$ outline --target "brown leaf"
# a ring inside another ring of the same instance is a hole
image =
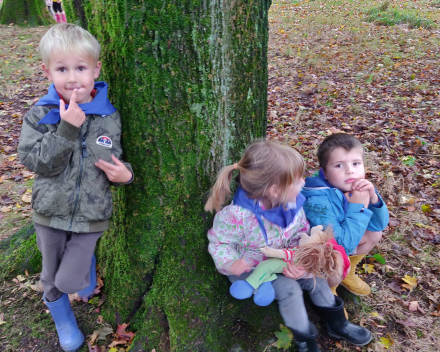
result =
[[[410,319],[412,318],[408,318],[404,320],[396,320],[396,323],[398,323],[408,327],[416,327],[416,324]]]
[[[391,283],[387,285],[390,289],[398,293],[401,293],[406,291],[403,291],[399,284],[395,282],[391,282]]]

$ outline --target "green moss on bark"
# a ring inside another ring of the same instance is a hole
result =
[[[0,24],[10,24],[12,23],[21,26],[37,27],[36,26],[48,25],[54,22],[47,9],[44,0],[4,0],[2,5],[0,8]]]
[[[41,271],[41,254],[38,249],[36,242],[36,235],[35,230],[32,224],[30,224],[11,236],[7,239],[0,242],[0,278],[5,278],[17,275],[18,274],[22,274],[27,270],[29,274],[34,274]]]
[[[112,229],[102,239],[99,246],[99,258],[105,277],[105,288],[108,298],[103,310],[105,317],[117,322],[130,320],[137,333],[132,350],[225,351],[237,345],[252,352],[281,322],[275,306],[263,309],[250,302],[238,302],[229,296],[227,279],[217,272],[207,250],[206,232],[212,224],[212,218],[202,210],[215,175],[222,166],[236,162],[247,144],[253,139],[264,137],[267,102],[267,53],[269,0],[244,1],[158,0],[135,1],[119,0],[85,1],[78,11],[76,0],[66,0],[66,7],[69,18],[74,18],[94,34],[102,44],[103,78],[109,83],[112,102],[117,106],[123,116],[123,143],[127,159],[134,167],[135,181],[115,193],[115,206]],[[234,330],[247,331],[246,335],[234,334]]]

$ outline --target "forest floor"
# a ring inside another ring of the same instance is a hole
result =
[[[373,293],[359,300],[342,289],[337,290],[344,297],[351,320],[368,328],[374,333],[374,342],[362,348],[334,341],[323,332],[318,339],[323,351],[440,351],[440,341],[440,67],[440,1],[422,0],[390,1],[388,8],[373,0],[309,1],[273,1],[270,13],[268,138],[288,143],[302,153],[307,163],[307,177],[317,170],[316,148],[326,136],[341,131],[356,135],[367,148],[367,176],[377,187],[386,201],[390,211],[390,223],[381,242],[358,268],[361,276],[371,285]],[[34,175],[19,164],[16,150],[23,114],[46,92],[48,85],[40,66],[38,42],[47,27],[27,29],[12,26],[0,26],[0,240],[9,236],[31,220],[29,202]],[[0,285],[0,351],[60,351],[53,343],[56,339],[50,316],[42,302],[36,283],[39,277],[22,275]],[[89,304],[73,302],[81,329],[90,336],[93,331],[107,331],[108,327],[99,317],[98,301]],[[109,348],[89,349],[86,345],[81,351],[107,352]],[[108,345],[112,339],[107,333],[107,338],[98,343]],[[367,11],[377,6],[370,16]]]

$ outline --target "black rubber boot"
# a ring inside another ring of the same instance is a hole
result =
[[[318,313],[326,322],[328,335],[338,339],[343,339],[352,344],[359,346],[367,345],[372,339],[372,333],[367,329],[349,322],[345,317],[343,300],[339,297],[335,296],[336,307],[330,307],[332,308],[315,306]]]
[[[291,329],[295,339],[298,351],[301,352],[321,352],[316,342],[316,338],[318,335],[318,331],[316,327],[310,322],[309,321],[310,330],[309,334],[305,334]]]

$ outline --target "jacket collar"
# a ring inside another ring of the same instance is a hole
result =
[[[97,91],[97,92],[94,98],[91,102],[77,105],[83,110],[86,115],[95,114],[105,116],[114,113],[116,109],[107,98],[108,86],[106,82],[96,82],[94,87]],[[49,86],[48,94],[41,98],[36,104],[36,106],[54,105],[59,106],[60,102],[60,97],[55,88],[53,83]],[[59,122],[61,118],[60,116],[59,109],[54,108],[50,110],[37,124],[55,124]],[[69,107],[66,104],[66,109]]]
[[[296,199],[296,207],[289,209],[285,209],[282,205],[278,207],[266,210],[263,210],[259,204],[258,200],[248,198],[247,194],[243,188],[239,187],[238,188],[233,200],[234,205],[237,205],[249,210],[256,216],[266,242],[270,247],[271,243],[268,242],[267,234],[261,216],[264,216],[268,220],[284,229],[288,227],[294,220],[296,215],[305,202],[305,197],[301,194],[298,195]]]

